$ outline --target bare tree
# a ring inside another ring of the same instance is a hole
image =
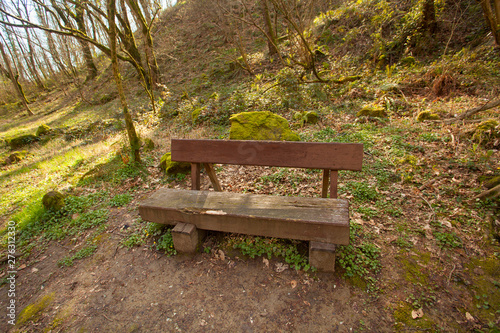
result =
[[[19,82],[19,74],[14,72],[12,68],[10,60],[5,51],[3,43],[0,40],[0,51],[5,67],[5,69],[0,63],[0,72],[4,74],[5,76],[9,78],[13,85],[20,98],[22,103],[27,111],[28,115],[34,115],[34,114],[29,107],[27,98],[26,97],[22,86]]]
[[[111,52],[110,56],[112,64],[113,72],[119,96],[121,103],[126,124],[126,128],[130,145],[135,162],[141,162],[140,153],[140,141],[135,129],[131,115],[129,111],[120,75],[117,53],[117,38],[115,18],[116,16],[116,0],[108,0],[107,5],[107,15],[109,28],[108,31],[109,35],[110,51]]]
[[[489,25],[495,40],[496,46],[500,48],[500,0],[478,0],[480,3],[484,13],[486,20]]]

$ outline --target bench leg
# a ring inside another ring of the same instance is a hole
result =
[[[336,257],[335,252],[336,246],[333,244],[310,241],[309,248],[309,264],[319,270],[329,272],[334,272],[335,268],[335,261]]]
[[[193,253],[197,252],[202,241],[205,235],[205,230],[197,229],[195,225],[191,224],[183,223],[177,223],[175,227],[172,230],[172,236],[175,248],[177,252],[184,253]]]

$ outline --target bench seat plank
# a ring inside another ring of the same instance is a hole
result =
[[[200,229],[271,237],[284,238],[340,244],[349,244],[349,209],[347,200],[298,197],[289,197],[221,192],[165,189],[160,189],[140,204],[139,211],[142,219],[153,222],[173,225],[179,222],[192,224]]]

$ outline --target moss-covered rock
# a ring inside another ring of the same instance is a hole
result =
[[[50,133],[52,130],[48,125],[44,124],[43,124],[39,126],[36,133],[36,136],[39,137],[46,134]]]
[[[13,164],[19,162],[28,156],[28,151],[24,150],[22,151],[16,151],[10,154],[7,160],[7,161],[9,164]]]
[[[171,153],[167,153],[162,156],[161,161],[159,167],[168,174],[171,175],[182,173],[182,174],[186,174],[190,172],[191,168],[191,164],[186,162],[180,162],[172,161],[171,158]]]
[[[290,129],[288,121],[283,117],[276,115],[269,111],[256,111],[254,112],[244,112],[232,115],[230,118],[231,123],[230,132],[230,139],[235,140],[265,140],[288,141],[300,141],[300,137]]]
[[[12,138],[6,140],[11,149],[15,149],[31,144],[31,143],[39,141],[38,137],[32,134],[26,134],[28,135],[24,135]]]
[[[296,112],[293,117],[293,119],[301,122],[301,124],[309,123],[310,124],[315,124],[317,123],[319,119],[318,114],[314,111],[304,111],[302,112]]]
[[[64,199],[64,195],[61,193],[57,191],[51,191],[44,195],[42,199],[42,203],[47,210],[60,210],[65,204]]]
[[[363,106],[363,107],[357,114],[358,117],[364,116],[368,117],[381,118],[385,118],[387,117],[387,113],[385,112],[385,108],[382,107],[377,105],[371,104]]]
[[[500,136],[500,132],[498,128],[499,123],[495,120],[487,120],[482,122],[476,127],[472,139],[477,142],[482,142],[491,138],[499,138]]]
[[[439,115],[435,114],[428,110],[426,110],[421,112],[417,115],[417,116],[416,120],[420,122],[427,120],[440,120],[440,119]]]

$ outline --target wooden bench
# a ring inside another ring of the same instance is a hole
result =
[[[181,252],[196,252],[205,230],[238,233],[261,236],[302,240],[309,241],[309,259],[311,266],[326,271],[334,271],[336,244],[344,245],[349,243],[349,208],[347,200],[337,199],[338,170],[353,170],[358,171],[362,169],[363,144],[336,143],[284,142],[277,141],[197,140],[173,139],[171,146],[171,159],[175,161],[190,162],[192,190],[160,189],[140,204],[139,211],[143,220],[159,223],[175,225],[172,232],[175,249]],[[277,196],[223,192],[214,170],[213,164],[224,164],[323,169],[322,198]],[[215,191],[200,191],[200,172],[202,163],[211,181]]]

